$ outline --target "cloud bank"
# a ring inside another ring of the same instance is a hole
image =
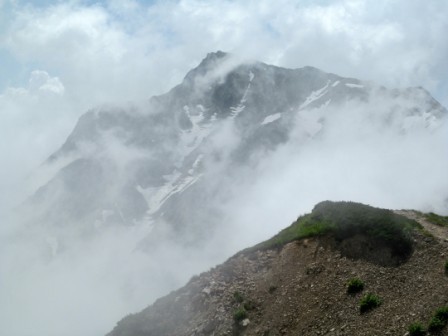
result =
[[[38,115],[43,123],[54,124],[39,135],[49,144],[46,151],[35,146],[33,141],[28,142],[30,151],[40,153],[26,165],[30,171],[63,142],[70,125],[74,125],[78,116],[90,108],[105,103],[148,99],[151,95],[163,93],[180,81],[187,71],[197,64],[208,52],[220,49],[269,63],[292,68],[309,65],[344,76],[370,80],[390,87],[423,86],[447,106],[448,43],[444,33],[448,30],[448,21],[444,15],[448,10],[448,4],[441,2],[347,0],[331,1],[294,1],[282,0],[273,5],[268,1],[207,1],[193,0],[171,1],[101,1],[35,2],[6,0],[2,2],[0,33],[0,65],[7,69],[8,78],[1,79],[2,96],[0,122],[7,129],[19,129],[30,138],[34,138],[38,126],[34,119]],[[44,71],[64,85],[64,96],[58,101],[33,104],[31,110],[28,101],[14,103],[15,112],[12,120],[8,101],[14,100],[14,88],[25,88],[33,71]],[[8,152],[23,151],[24,145],[13,142],[14,148],[0,151],[6,156]],[[25,164],[12,156],[9,160],[16,166]],[[9,134],[2,132],[2,142],[9,142]],[[58,110],[57,118],[50,110]]]
[[[181,81],[184,75],[210,51],[223,50],[268,63],[292,68],[310,65],[341,75],[373,81],[390,87],[423,86],[447,106],[448,41],[444,35],[448,28],[446,2],[341,0],[337,1],[267,1],[102,1],[34,2],[0,1],[0,63],[9,77],[0,79],[0,154],[3,160],[0,182],[0,215],[32,193],[37,185],[30,185],[29,175],[63,143],[79,116],[90,108],[101,104],[143,100],[166,91]],[[144,231],[112,231],[94,241],[87,242],[59,259],[52,260],[44,252],[34,255],[44,244],[10,230],[8,220],[1,230],[4,240],[1,256],[0,291],[7,305],[1,307],[2,332],[12,336],[98,335],[108,331],[119,318],[148,304],[158,295],[181,284],[191,275],[221,260],[236,250],[270,236],[323,199],[341,199],[362,201],[376,206],[444,211],[443,196],[448,187],[446,145],[448,141],[447,123],[436,128],[430,138],[417,124],[412,137],[387,131],[371,120],[373,110],[359,116],[359,103],[353,103],[327,121],[329,131],[297,153],[294,141],[267,158],[257,158],[256,180],[242,176],[240,187],[230,191],[235,197],[222,205],[229,224],[222,233],[232,238],[220,253],[214,254],[219,235],[201,252],[177,250],[171,245],[151,258],[134,248]],[[180,260],[187,252],[190,260],[199,260],[179,270]],[[225,142],[230,129],[215,140],[225,145],[234,146]],[[297,116],[310,124],[316,121],[303,112]],[[303,130],[296,129],[297,138],[303,137]],[[388,103],[378,102],[376,108]],[[199,258],[205,253],[209,259]]]

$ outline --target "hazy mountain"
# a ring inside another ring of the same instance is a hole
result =
[[[373,128],[387,128],[398,134],[416,131],[416,126],[429,130],[437,127],[448,112],[422,88],[391,90],[369,83],[324,72],[314,68],[286,69],[257,62],[243,61],[223,52],[209,53],[202,62],[185,76],[183,82],[164,95],[152,97],[148,102],[118,107],[107,106],[91,110],[82,116],[62,147],[47,160],[46,166],[63,166],[27,203],[33,212],[32,223],[43,223],[63,237],[67,229],[83,237],[115,225],[133,226],[142,224],[154,227],[142,246],[149,248],[159,240],[160,235],[178,238],[184,244],[201,242],[216,225],[221,225],[225,215],[220,205],[233,196],[233,191],[228,184],[256,182],[257,176],[253,174],[260,158],[268,157],[285,143],[295,143],[297,150],[311,139],[319,137],[326,127],[327,118],[351,101],[360,105],[358,113],[366,115]],[[379,100],[383,103],[374,113],[362,107],[374,107]]]
[[[116,321],[128,313],[141,310],[157,298],[186,283],[191,276],[222,262],[241,249],[266,239],[323,199],[338,200],[353,200],[385,208],[410,208],[428,212],[448,213],[447,111],[422,88],[388,89],[375,84],[324,72],[314,68],[286,69],[254,61],[243,60],[233,55],[218,52],[210,54],[171,91],[145,101],[95,108],[82,115],[66,142],[41,165],[33,179],[40,188],[20,206],[11,222],[14,227],[2,240],[2,277],[3,313],[2,325],[9,334],[26,334],[30,325],[36,335],[96,335],[106,333]]]

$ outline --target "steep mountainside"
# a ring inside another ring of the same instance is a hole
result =
[[[309,67],[291,70],[256,62],[244,62],[229,54],[218,52],[210,54],[194,69],[185,76],[183,82],[164,95],[153,97],[145,103],[118,107],[105,107],[92,110],[83,115],[63,146],[49,158],[46,167],[61,167],[56,173],[26,204],[22,212],[32,214],[29,220],[32,225],[43,224],[61,241],[65,235],[86,237],[102,231],[104,227],[146,225],[151,228],[151,233],[141,244],[148,249],[159,241],[161,236],[171,238],[182,244],[198,243],[224,221],[225,211],[219,206],[233,196],[229,184],[258,179],[251,172],[260,156],[267,157],[286,143],[293,142],[298,149],[309,140],[320,136],[325,129],[327,118],[351,101],[361,105],[358,112],[368,115],[374,127],[391,129],[398,134],[413,132],[417,129],[431,130],[439,125],[447,111],[424,90],[420,88],[393,90],[349,78],[344,78]]]
[[[108,336],[255,335],[376,335],[409,335],[408,329],[412,324],[430,329],[432,334],[448,335],[448,330],[444,326],[448,321],[448,278],[446,274],[446,263],[448,259],[448,245],[446,239],[448,218],[408,211],[392,212],[354,203],[323,202],[316,206],[311,214],[301,217],[291,226],[270,240],[239,253],[221,265],[192,278],[186,286],[169,294],[141,312],[124,318]],[[375,304],[361,308],[361,300],[369,293],[379,297]],[[435,316],[441,317],[438,325]]]

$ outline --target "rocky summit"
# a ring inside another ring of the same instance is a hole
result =
[[[42,223],[63,245],[65,236],[72,238],[77,235],[83,239],[113,226],[129,227],[143,225],[152,226],[151,234],[141,244],[149,248],[166,236],[176,239],[177,244],[197,244],[206,237],[205,230],[211,231],[223,225],[227,214],[220,206],[236,192],[229,186],[258,183],[255,169],[261,157],[267,160],[287,143],[299,150],[332,128],[329,119],[353,107],[346,104],[355,103],[356,115],[365,115],[375,133],[378,128],[398,134],[412,134],[423,130],[429,132],[440,125],[448,113],[431,95],[422,88],[388,89],[373,83],[343,77],[308,66],[297,69],[287,69],[254,61],[242,60],[233,55],[219,51],[207,55],[197,67],[188,72],[181,83],[165,94],[152,97],[148,101],[120,106],[106,106],[95,108],[81,116],[73,131],[59,150],[52,154],[43,167],[52,171],[47,180],[25,204],[21,213],[33,213],[28,221],[32,227]]]
[[[267,335],[424,335],[427,330],[429,334],[448,335],[448,275],[448,218],[414,211],[390,211],[350,202],[324,202],[317,205],[311,213],[301,217],[289,227],[271,239],[237,254],[224,263],[191,279],[185,286],[158,300],[142,312],[125,317],[108,336],[120,336]]]

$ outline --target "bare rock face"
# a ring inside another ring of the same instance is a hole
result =
[[[59,230],[63,233],[66,227],[76,228],[82,237],[96,233],[98,227],[147,225],[155,225],[152,236],[142,242],[148,249],[159,240],[160,232],[172,231],[172,237],[179,237],[178,243],[198,243],[205,228],[194,223],[207,223],[209,231],[222,225],[224,215],[216,204],[232,196],[227,181],[237,181],[239,176],[256,166],[258,156],[266,157],[291,140],[296,141],[298,150],[304,143],[326,131],[326,116],[350,102],[360,104],[359,113],[375,112],[370,119],[398,133],[410,131],[409,126],[419,123],[429,130],[448,114],[446,110],[423,89],[389,90],[383,87],[351,78],[345,78],[310,67],[286,69],[254,61],[244,61],[224,52],[211,53],[195,68],[188,72],[183,81],[167,93],[153,97],[144,103],[96,108],[83,115],[66,141],[46,162],[48,167],[63,166],[26,202],[23,213],[32,208],[31,226],[43,223],[54,231]],[[223,145],[222,136],[231,141],[232,145]],[[225,172],[225,180],[217,177],[219,172]],[[297,117],[307,110],[306,117]],[[196,211],[199,203],[202,211]]]
[[[353,259],[344,255],[352,246],[355,251],[362,248],[363,241],[357,237],[342,242],[343,248],[334,244],[334,237],[327,235],[299,239],[274,248],[248,249],[236,255],[223,264],[191,279],[186,286],[158,300],[151,306],[141,312],[124,318],[108,336],[141,336],[240,335],[405,335],[410,324],[419,321],[426,325],[436,309],[448,305],[447,279],[444,268],[448,253],[448,245],[442,236],[434,236],[429,233],[435,225],[424,219],[423,215],[410,211],[400,213],[424,224],[424,229],[418,228],[412,231],[411,236],[413,246],[412,253],[399,264],[384,266],[377,260],[362,258]],[[382,300],[379,306],[365,313],[360,313],[360,300],[367,293],[375,294]],[[354,278],[360,278],[364,284],[364,289],[356,294],[347,294],[347,283]],[[437,227],[433,232],[446,232],[446,228]],[[367,246],[377,252],[375,246]],[[380,245],[379,254],[384,253]]]

